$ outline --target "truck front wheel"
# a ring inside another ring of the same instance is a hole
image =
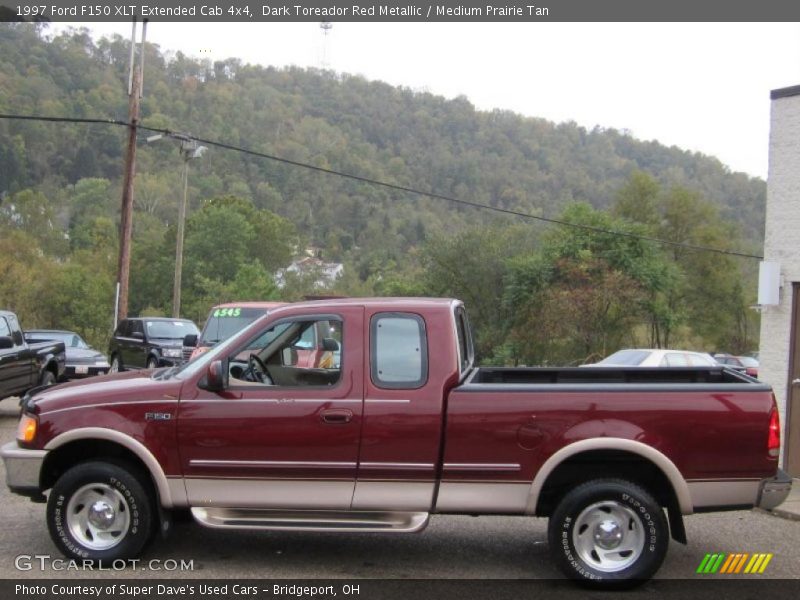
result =
[[[615,479],[598,479],[583,484],[565,494],[549,519],[548,536],[551,554],[561,570],[569,577],[595,587],[628,587],[639,584],[653,576],[663,562],[668,544],[669,532],[663,510],[649,493],[634,483]]]
[[[49,496],[47,507],[48,530],[55,544],[67,558],[94,560],[102,564],[116,560],[132,558],[139,554],[151,536],[154,523],[153,503],[143,476],[127,465],[105,462],[86,462],[69,469],[58,479]]]
[[[42,372],[40,379],[40,386],[50,386],[56,384],[56,377],[54,373],[50,370],[46,370]]]

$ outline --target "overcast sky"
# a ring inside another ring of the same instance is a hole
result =
[[[159,45],[163,51],[181,51],[189,55],[217,60],[232,57],[264,65],[325,67],[451,98],[463,94],[479,109],[499,108],[558,122],[574,121],[590,129],[596,126],[626,130],[639,139],[652,140],[717,157],[732,170],[767,178],[770,90],[800,84],[800,24],[730,24],[476,23],[472,24],[412,23],[335,23],[325,39],[318,23],[282,23],[182,24],[150,22],[147,40]],[[117,32],[129,38],[130,23],[98,23],[87,26],[98,36]]]

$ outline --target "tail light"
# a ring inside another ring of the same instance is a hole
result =
[[[780,420],[777,408],[775,404],[775,400],[773,395],[773,404],[769,421],[769,428],[767,444],[768,455],[773,458],[778,458],[780,451]]]

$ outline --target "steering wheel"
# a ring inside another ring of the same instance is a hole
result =
[[[247,371],[250,372],[255,380],[261,383],[269,385],[273,385],[273,382],[269,374],[266,366],[260,358],[254,353],[250,353],[248,360],[248,367]]]

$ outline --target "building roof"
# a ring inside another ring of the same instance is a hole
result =
[[[773,100],[800,95],[800,85],[776,89],[772,90],[770,94],[770,99]]]

